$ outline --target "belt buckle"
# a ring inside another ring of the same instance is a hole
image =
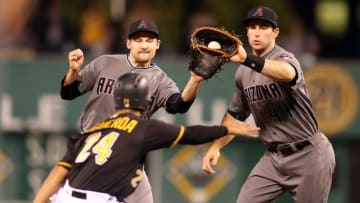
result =
[[[277,151],[280,151],[282,155],[287,156],[293,154],[294,151],[293,150],[290,145],[291,144],[281,144],[277,146]]]

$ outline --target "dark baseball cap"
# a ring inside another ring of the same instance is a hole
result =
[[[247,15],[247,18],[243,20],[244,25],[248,25],[250,20],[263,20],[269,23],[275,28],[277,27],[277,23],[278,19],[276,12],[271,8],[263,6],[259,6],[250,10]]]
[[[134,22],[130,25],[129,31],[128,38],[130,38],[135,34],[139,32],[144,32],[142,31],[153,33],[156,37],[157,39],[159,36],[158,29],[156,25],[153,21],[144,19],[141,19]]]

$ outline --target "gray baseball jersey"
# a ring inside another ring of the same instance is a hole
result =
[[[251,172],[242,187],[236,203],[250,202],[254,203],[261,202],[272,202],[286,191],[291,194],[295,202],[326,202],[329,194],[335,165],[335,158],[332,146],[328,139],[320,132],[306,87],[302,70],[298,61],[293,54],[276,45],[264,58],[285,61],[292,65],[297,72],[297,77],[290,83],[278,82],[245,66],[241,65],[235,74],[236,86],[230,106],[229,111],[239,119],[243,120],[252,114],[256,123],[260,127],[259,138],[266,144],[270,145],[269,150],[265,152]],[[278,148],[276,143],[288,143]]]
[[[265,57],[271,59],[285,61],[289,63],[296,69],[298,76],[293,84],[277,82],[270,78],[254,71],[247,67],[242,65],[238,68],[235,76],[236,82],[236,87],[229,110],[238,113],[240,117],[245,118],[251,113],[256,123],[262,129],[259,133],[260,138],[266,143],[275,142],[279,142],[286,143],[306,139],[314,135],[318,130],[318,125],[313,112],[305,84],[302,70],[297,59],[290,53],[276,45]]]
[[[115,112],[115,106],[113,98],[113,87],[118,77],[125,73],[133,71],[139,72],[142,75],[149,81],[151,100],[149,107],[144,113],[144,117],[148,118],[161,107],[164,107],[169,96],[180,91],[175,82],[167,76],[165,72],[155,64],[153,64],[147,68],[136,68],[132,66],[128,59],[128,55],[124,54],[120,55],[104,55],[92,61],[80,71],[78,79],[80,81],[79,90],[82,94],[92,91],[91,92],[81,116],[81,129],[83,130],[87,129],[93,125],[108,118]]]

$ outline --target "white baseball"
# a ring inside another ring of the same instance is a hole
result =
[[[221,46],[219,42],[215,41],[212,41],[208,43],[208,47],[212,49],[221,49]]]

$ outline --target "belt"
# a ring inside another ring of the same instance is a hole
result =
[[[269,146],[270,146],[268,150],[268,151],[273,152],[279,152],[284,156],[288,156],[296,152],[300,151],[311,144],[311,142],[307,140],[303,140],[305,141],[301,141],[292,143],[285,143],[287,144],[279,143],[270,143]]]
[[[76,197],[77,198],[86,200],[87,198],[87,194],[85,193],[73,190],[71,194],[72,197]]]
[[[71,195],[73,197],[85,200],[87,199],[87,194],[84,192],[83,192],[72,190]],[[123,199],[124,198],[119,197],[121,196],[115,196],[117,197],[117,201],[120,203],[125,203]]]

